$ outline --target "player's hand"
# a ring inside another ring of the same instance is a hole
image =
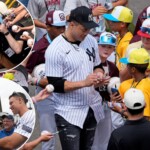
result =
[[[82,82],[84,82],[84,86],[87,87],[91,86],[97,83],[98,81],[99,83],[99,81],[98,77],[96,73],[91,73],[93,74],[88,75],[84,81]]]
[[[50,140],[53,136],[51,133],[46,133],[40,136],[40,138],[41,142],[45,142]]]

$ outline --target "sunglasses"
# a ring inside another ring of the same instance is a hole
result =
[[[140,29],[143,33],[150,34],[150,28],[145,27],[141,27]]]
[[[107,36],[106,34],[105,36],[101,36],[98,42],[99,43],[106,44],[115,45],[116,43],[116,38],[112,37],[114,36],[108,36],[110,35]]]

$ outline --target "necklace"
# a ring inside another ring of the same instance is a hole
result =
[[[140,83],[142,79],[140,80],[134,85],[135,81],[134,79],[133,81],[130,88],[136,88],[139,83]]]

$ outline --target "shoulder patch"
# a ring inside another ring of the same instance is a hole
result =
[[[32,128],[29,127],[25,125],[23,125],[22,128],[22,130],[27,131],[25,132],[31,133],[32,132]]]

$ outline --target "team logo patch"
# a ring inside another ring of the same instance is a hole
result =
[[[65,19],[65,15],[62,13],[60,13],[59,16],[61,21],[64,21]]]
[[[22,128],[22,130],[27,131],[25,132],[31,133],[32,132],[32,128],[29,127],[25,125],[23,125]]]

